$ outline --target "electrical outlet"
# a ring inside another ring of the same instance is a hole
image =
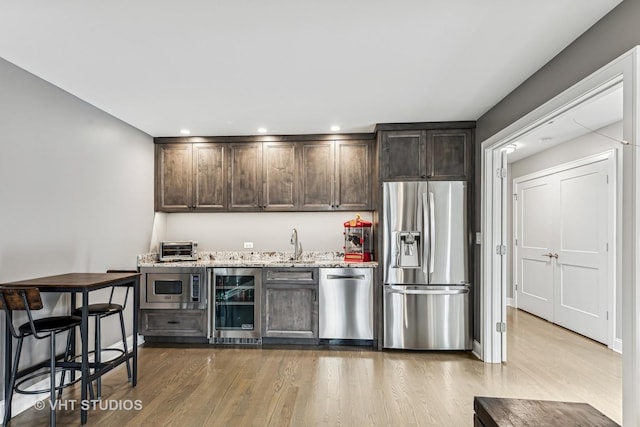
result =
[[[244,242],[244,249],[251,249],[255,246],[253,246],[253,242]]]

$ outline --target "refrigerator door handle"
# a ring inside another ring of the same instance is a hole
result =
[[[434,193],[429,191],[429,220],[430,236],[429,242],[430,246],[429,267],[429,274],[433,274],[435,267],[435,208]]]
[[[423,210],[423,231],[425,238],[426,236],[423,246],[424,247],[423,252],[423,264],[424,266],[422,270],[425,275],[429,273],[428,269],[430,264],[431,255],[431,251],[430,242],[432,238],[430,228],[427,227],[430,223],[429,212],[429,201],[427,193],[422,193]]]
[[[423,289],[425,290],[413,289],[395,289],[391,287],[387,287],[387,293],[391,293],[409,295],[452,295],[465,294],[469,293],[469,289],[443,290],[431,290]]]

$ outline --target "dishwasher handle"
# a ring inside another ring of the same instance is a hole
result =
[[[347,280],[351,279],[356,280],[363,280],[365,279],[365,275],[345,275],[333,274],[329,274],[325,277],[330,280]]]
[[[398,289],[390,287],[387,287],[387,292],[390,293],[402,294],[415,295],[452,295],[465,294],[469,293],[469,288],[459,289],[444,289],[440,290],[430,289]]]

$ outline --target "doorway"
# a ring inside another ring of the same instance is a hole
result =
[[[621,331],[623,347],[623,417],[625,425],[637,425],[640,420],[640,369],[638,361],[640,354],[640,293],[637,288],[640,281],[640,239],[636,236],[640,226],[640,177],[637,172],[640,168],[640,159],[636,142],[640,140],[640,129],[638,125],[639,100],[637,78],[639,48],[636,48],[591,75],[482,143],[481,176],[482,198],[481,301],[480,314],[481,326],[480,343],[475,347],[483,361],[490,363],[499,363],[507,360],[505,334],[507,287],[508,280],[506,255],[509,243],[507,229],[506,172],[502,165],[502,154],[500,150],[527,133],[553,123],[556,118],[616,85],[622,84],[623,100],[622,139],[619,144],[623,166],[621,170],[623,177],[619,192],[622,207],[616,219],[616,251],[619,255],[615,263],[615,277],[620,286],[621,325],[626,325]]]

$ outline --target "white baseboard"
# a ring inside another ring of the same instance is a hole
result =
[[[611,348],[612,350],[622,354],[622,340],[618,338],[615,338],[613,344],[613,345]]]
[[[514,298],[507,298],[506,301],[506,305],[511,307],[515,307],[515,302]]]
[[[481,345],[478,341],[474,340],[473,339],[472,348],[472,352],[479,360],[483,360],[481,354],[482,354],[482,350]]]
[[[48,393],[34,394],[24,394],[14,393],[12,401],[12,417],[34,407],[35,403],[42,400],[48,399],[49,395]],[[48,379],[44,379],[25,389],[27,390],[35,390],[48,388],[49,383]],[[113,345],[106,348],[103,350],[114,349],[123,350],[122,342],[118,342]],[[6,399],[5,400],[0,401],[0,416],[4,416]],[[128,349],[131,349],[133,345],[133,336],[129,336],[127,339],[127,343]],[[145,342],[142,336],[138,335],[138,346]],[[55,381],[59,381],[59,373]],[[90,362],[92,359],[90,354],[90,356]]]

